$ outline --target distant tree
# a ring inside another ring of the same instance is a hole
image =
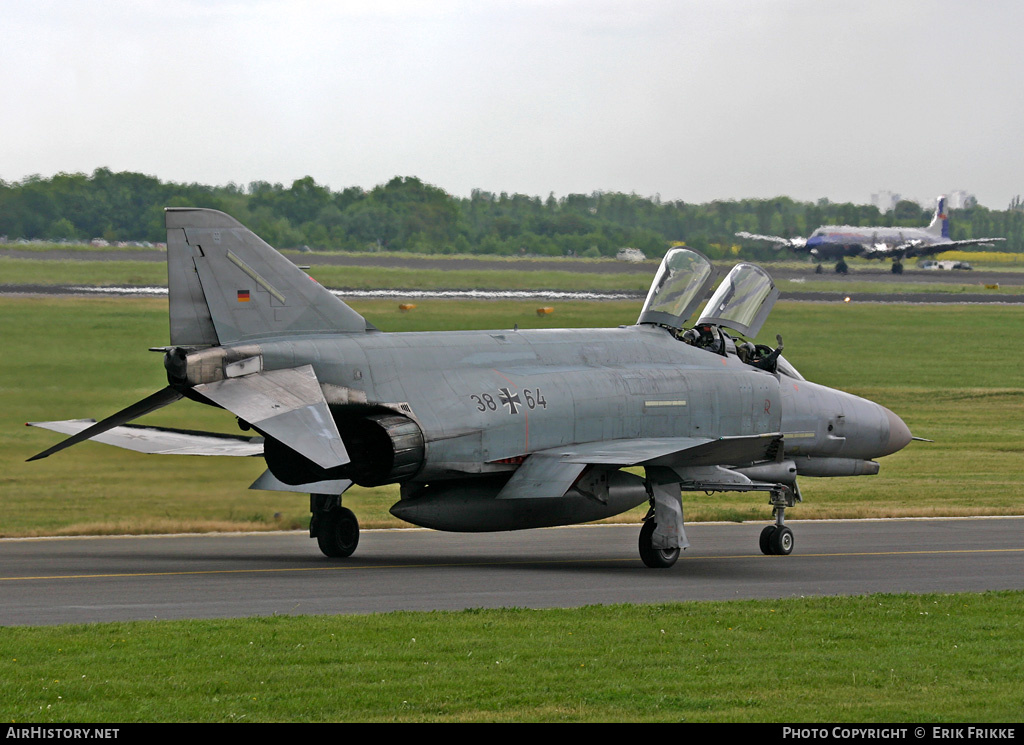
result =
[[[917,203],[907,200],[900,200],[895,206],[893,212],[893,218],[896,224],[902,226],[915,226],[927,221],[927,214]]]

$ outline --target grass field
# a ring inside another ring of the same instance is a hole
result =
[[[317,255],[297,254],[290,257],[299,264],[310,264],[310,274],[327,287],[359,290],[393,288],[413,290],[464,289],[494,290],[627,291],[646,293],[657,266],[651,261],[649,273],[612,272],[602,273],[576,271],[573,260],[562,259],[565,269],[516,271],[527,259],[509,260],[506,269],[418,269],[341,266],[317,263]],[[130,260],[128,253],[125,260],[52,260],[0,257],[0,284],[20,284],[103,286],[166,286],[166,267],[160,262]],[[881,283],[857,277],[857,272],[869,268],[877,271],[878,264],[861,261],[849,276],[840,277],[831,272],[814,275],[807,263],[781,262],[780,267],[806,271],[799,281],[781,281],[779,285],[783,293],[838,292],[854,295],[937,292],[950,294],[983,293],[995,296],[1022,293],[1020,282],[989,289],[973,278],[972,272],[943,273],[941,281],[915,281],[909,276],[906,281]],[[1014,265],[1004,264],[990,267],[1004,272]],[[719,274],[724,277],[729,267],[722,265]]]
[[[1024,593],[1004,592],[972,595],[875,596],[593,607],[551,610],[514,609],[328,617],[280,617],[237,620],[126,623],[0,630],[0,714],[6,722],[781,722],[977,723],[1019,721],[1024,701],[1020,639],[1024,629]]]
[[[60,439],[56,434],[23,426],[25,421],[105,416],[165,385],[161,358],[146,348],[167,343],[166,299],[0,298],[4,362],[0,370],[0,488],[5,506],[0,535],[131,532],[304,527],[308,522],[308,500],[297,494],[251,491],[246,488],[263,470],[262,460],[145,455],[86,442],[45,460],[27,464],[23,460]],[[1014,344],[1024,331],[1024,313],[1012,306],[940,306],[792,303],[781,302],[766,325],[763,337],[783,333],[787,357],[810,379],[868,397],[898,412],[916,434],[936,441],[916,443],[882,461],[881,474],[868,478],[802,480],[805,502],[789,514],[794,518],[1024,513],[1024,490],[1018,477],[1023,443],[1024,387]],[[498,301],[421,301],[413,312],[403,313],[393,301],[375,300],[352,303],[383,330],[568,326],[614,326],[635,321],[637,303],[557,303],[553,316],[537,317],[534,303]],[[761,498],[738,494],[688,495],[687,517],[696,520],[767,519],[768,509]],[[160,425],[237,432],[233,417],[215,409],[181,401],[140,421]],[[345,498],[367,528],[397,524],[387,511],[397,497],[396,486],[351,490]],[[617,518],[633,521],[638,513]]]
[[[882,596],[545,610],[514,609],[344,617],[272,618],[0,629],[0,717],[9,722],[332,721],[501,721],[992,722],[1020,720],[1024,592],[970,595]],[[167,343],[166,299],[0,298],[3,361],[0,365],[0,531],[3,535],[299,527],[309,519],[304,496],[245,490],[262,469],[261,460],[145,456],[88,442],[30,465],[24,459],[60,439],[56,434],[22,426],[28,420],[107,415],[165,385],[161,357],[145,349]],[[783,333],[787,356],[808,378],[874,399],[901,414],[916,434],[932,438],[882,460],[882,473],[872,478],[802,480],[805,501],[787,517],[1023,513],[1024,491],[1019,482],[1024,393],[1016,343],[1024,329],[1024,313],[1017,307],[780,303],[765,324],[764,338]],[[534,302],[421,301],[415,311],[402,313],[394,301],[360,301],[351,303],[383,330],[615,325],[635,322],[638,303],[557,303],[552,317],[537,317]],[[694,494],[687,499],[687,519],[768,519],[769,507],[756,497]],[[146,418],[150,423],[234,431],[233,417],[212,408],[181,402]],[[364,525],[394,524],[386,509],[396,497],[393,488],[355,489],[345,497]]]

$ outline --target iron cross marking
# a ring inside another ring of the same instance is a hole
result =
[[[502,404],[508,406],[510,415],[518,413],[519,406],[521,406],[521,401],[518,393],[511,393],[508,388],[500,388],[500,400]]]

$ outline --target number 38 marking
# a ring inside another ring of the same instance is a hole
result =
[[[490,394],[485,393],[481,395],[473,394],[469,397],[477,404],[477,411],[496,411],[497,406],[493,398]]]

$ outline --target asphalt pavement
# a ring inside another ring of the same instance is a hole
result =
[[[399,610],[452,610],[477,607],[573,607],[591,604],[640,603],[882,593],[940,593],[1024,589],[1024,518],[980,518],[829,521],[790,521],[797,545],[791,556],[763,556],[756,546],[764,523],[694,524],[686,527],[691,546],[670,570],[644,568],[637,553],[638,525],[599,525],[485,534],[462,534],[417,530],[364,531],[356,555],[344,560],[325,559],[305,533],[242,534],[0,540],[0,625],[41,625],[129,620],[372,613]]]

